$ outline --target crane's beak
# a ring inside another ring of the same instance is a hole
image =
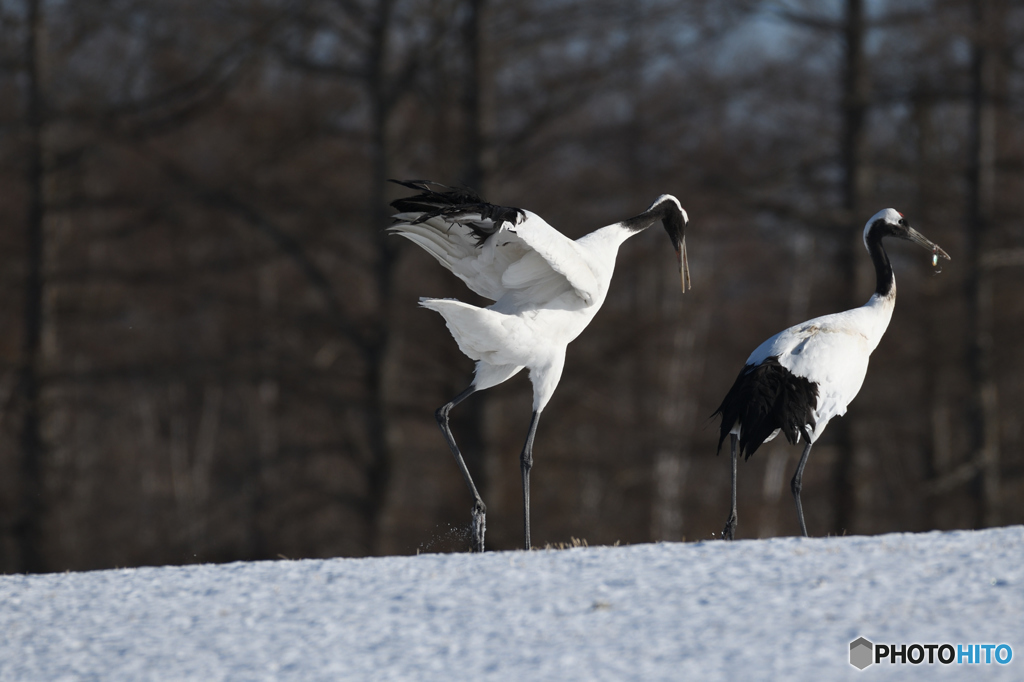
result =
[[[689,272],[685,239],[684,235],[681,240],[681,246],[679,250],[677,250],[677,258],[680,264],[681,285],[683,294],[691,287],[690,273]]]
[[[916,243],[932,252],[934,256],[938,256],[947,260],[951,260],[950,256],[940,247],[928,239],[911,227],[908,226],[905,238]]]
[[[672,213],[663,220],[664,226],[669,235],[676,252],[680,273],[682,290],[684,294],[691,286],[685,239],[685,228],[688,223],[688,216],[683,209],[680,214]]]

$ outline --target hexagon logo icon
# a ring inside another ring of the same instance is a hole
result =
[[[873,643],[862,636],[850,643],[850,654],[849,663],[860,670],[864,669],[873,663]]]

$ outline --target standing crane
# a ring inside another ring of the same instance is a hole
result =
[[[689,283],[684,231],[689,218],[675,197],[663,194],[641,215],[599,229],[577,240],[568,239],[537,215],[527,210],[488,204],[471,191],[423,181],[395,182],[420,193],[391,202],[398,212],[389,231],[415,242],[478,294],[496,302],[485,309],[453,299],[420,298],[420,305],[441,314],[461,351],[476,362],[475,376],[469,387],[437,410],[435,415],[474,500],[472,511],[471,540],[474,551],[483,551],[487,511],[448,425],[449,412],[473,393],[498,385],[527,367],[533,387],[533,413],[520,459],[523,489],[525,549],[531,549],[529,476],[533,463],[532,450],[539,417],[555,391],[563,369],[567,345],[584,330],[601,307],[608,292],[619,247],[627,239],[661,219],[676,252],[684,293]]]
[[[800,526],[804,536],[808,536],[800,496],[803,472],[812,447],[832,418],[843,415],[863,384],[870,356],[885,332],[894,310],[896,291],[894,274],[882,241],[887,236],[914,242],[932,251],[934,265],[939,257],[950,258],[942,249],[912,228],[901,213],[890,208],[876,213],[865,225],[863,240],[876,271],[876,289],[867,303],[861,307],[816,318],[791,327],[769,338],[753,351],[719,407],[712,416],[722,415],[718,451],[728,434],[731,438],[732,507],[722,535],[731,541],[737,524],[737,459],[740,453],[747,459],[765,442],[773,439],[781,431],[790,443],[797,444],[802,437],[806,443],[791,483]]]

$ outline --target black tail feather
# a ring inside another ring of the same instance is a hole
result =
[[[776,429],[781,429],[789,442],[795,444],[801,434],[809,442],[810,431],[815,425],[814,411],[818,397],[818,386],[809,380],[795,375],[780,364],[777,357],[773,356],[756,365],[745,365],[722,403],[712,416],[722,415],[718,450],[737,422],[740,426],[740,452],[747,460]]]

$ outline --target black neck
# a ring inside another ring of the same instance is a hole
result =
[[[682,220],[678,209],[669,199],[665,199],[644,212],[622,222],[622,226],[634,233],[641,232],[660,220],[668,227],[670,222],[678,222]]]
[[[650,210],[626,220],[621,223],[626,229],[633,233],[641,232],[649,227],[662,217],[664,209],[660,203],[659,205]]]
[[[876,286],[875,293],[880,296],[890,296],[894,289],[895,282],[892,268],[886,252],[881,242],[885,232],[878,226],[874,226],[869,232],[865,241],[876,271]]]

